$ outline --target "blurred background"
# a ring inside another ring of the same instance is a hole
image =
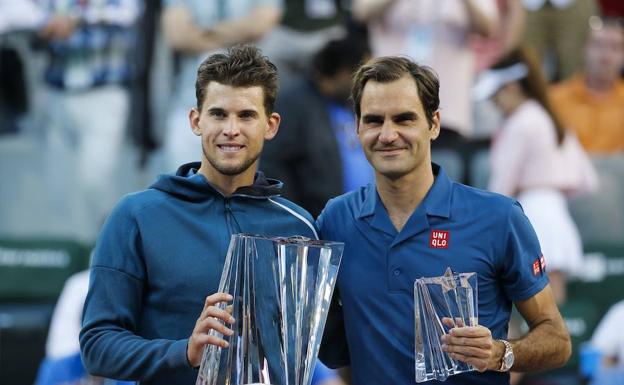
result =
[[[624,285],[624,23],[624,2],[617,0],[37,0],[0,0],[0,385],[104,383],[104,379],[65,380],[80,371],[77,336],[88,277],[84,273],[100,226],[121,195],[148,187],[158,174],[174,172],[181,163],[201,159],[201,144],[188,127],[188,110],[195,105],[194,79],[198,64],[208,55],[238,43],[254,42],[279,66],[281,82],[276,109],[284,118],[277,139],[266,144],[260,169],[286,183],[285,195],[317,216],[328,199],[373,181],[373,174],[359,146],[348,96],[351,71],[362,61],[379,55],[402,54],[433,67],[440,76],[442,135],[433,145],[433,158],[456,181],[518,197],[535,226],[546,257],[547,268],[573,342],[573,357],[562,370],[512,378],[520,384],[624,384]],[[54,361],[71,358],[68,373],[55,373]],[[526,327],[518,319],[511,323],[512,333],[522,333]]]

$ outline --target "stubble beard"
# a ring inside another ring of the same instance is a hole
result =
[[[260,152],[257,153],[243,160],[243,162],[238,164],[223,164],[213,157],[209,156],[204,144],[202,144],[202,149],[204,156],[208,161],[213,168],[220,173],[227,176],[235,176],[240,174],[246,171],[256,162],[260,155]]]

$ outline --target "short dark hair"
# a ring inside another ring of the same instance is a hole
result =
[[[361,66],[354,74],[352,91],[351,95],[354,105],[356,116],[359,119],[361,115],[361,108],[360,104],[364,87],[369,80],[385,83],[395,81],[408,74],[413,78],[416,84],[419,98],[424,108],[425,114],[429,125],[433,125],[433,116],[439,107],[439,83],[438,76],[432,68],[420,65],[405,57],[393,56],[386,56],[373,59]]]
[[[278,89],[278,81],[277,68],[257,47],[250,45],[236,45],[223,53],[211,55],[201,63],[197,71],[196,90],[197,108],[201,109],[204,101],[206,88],[211,81],[234,87],[250,87],[259,86],[263,89],[265,113],[272,114]]]
[[[317,52],[313,58],[313,69],[319,75],[325,77],[333,77],[342,70],[346,70],[350,73],[357,69],[358,66],[362,64],[366,57],[370,55],[370,50],[366,42],[361,41],[352,37],[347,37],[341,39],[331,40],[322,48]]]

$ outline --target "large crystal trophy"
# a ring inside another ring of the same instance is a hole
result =
[[[235,334],[226,337],[213,329],[210,334],[229,342],[229,347],[225,348],[209,345],[205,348],[196,385],[242,385],[261,384],[284,385],[310,385],[343,250],[344,243],[312,240],[300,237],[280,238],[241,234],[235,234],[231,239],[218,291],[231,294],[234,298],[232,303],[219,305],[231,312],[236,321],[231,327]]]
[[[442,350],[441,337],[449,332],[452,327],[473,326],[478,326],[477,301],[477,273],[453,273],[449,267],[443,276],[416,279],[414,286],[415,310],[415,376],[418,383],[432,380],[445,381],[449,376],[474,370],[471,365],[452,359],[449,354]]]

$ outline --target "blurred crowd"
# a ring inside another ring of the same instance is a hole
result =
[[[255,43],[277,65],[281,78],[276,110],[283,118],[278,136],[265,145],[260,170],[285,183],[285,195],[317,216],[330,198],[374,181],[374,173],[361,151],[349,98],[352,71],[368,58],[386,55],[406,55],[433,68],[440,77],[442,135],[433,143],[433,158],[457,181],[516,197],[537,231],[560,307],[574,301],[568,282],[587,279],[597,261],[585,256],[597,244],[624,245],[624,2],[617,0],[61,0],[0,0],[0,236],[5,237],[64,237],[92,244],[103,219],[122,194],[146,187],[156,174],[174,172],[180,164],[201,159],[199,138],[189,128],[188,115],[195,102],[195,80],[198,64],[209,55],[240,43]],[[513,379],[522,384],[568,384],[592,381],[624,381],[624,369],[608,377],[600,366],[624,366],[624,342],[617,326],[624,318],[621,304],[615,306],[598,328],[592,344],[586,345],[579,360],[584,372],[568,367],[565,371]]]

